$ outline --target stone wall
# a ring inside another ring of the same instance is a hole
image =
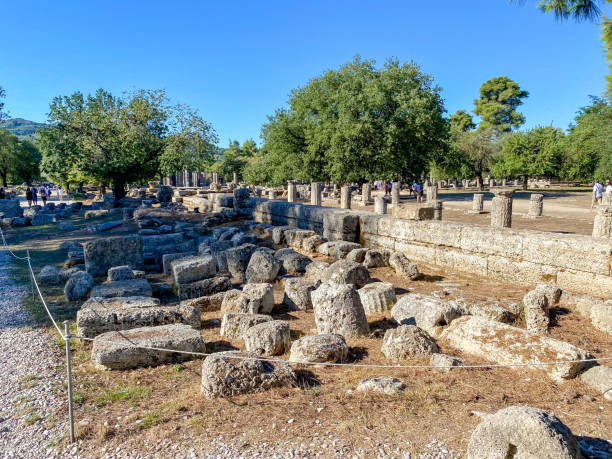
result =
[[[400,251],[412,260],[519,284],[531,285],[540,282],[547,282],[569,291],[612,299],[612,280],[610,263],[612,252],[612,240],[587,236],[490,227],[441,221],[421,221],[397,219],[390,215],[383,215],[277,201],[264,201],[255,204],[253,218],[257,221],[278,225],[290,225],[313,230],[331,240],[341,239],[360,243],[366,247]]]

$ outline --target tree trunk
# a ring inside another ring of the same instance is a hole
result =
[[[123,182],[118,181],[114,181],[113,184],[113,189],[114,203],[115,207],[119,207],[119,200],[126,196],[125,185]]]
[[[2,179],[2,185],[5,189],[7,186],[7,174],[6,172],[2,172],[0,175]]]
[[[523,180],[522,189],[526,191],[528,187],[528,182],[527,184],[528,177],[527,175],[523,175]]]
[[[484,189],[483,182],[482,173],[483,172],[479,171],[476,176],[477,180],[478,189],[481,191],[485,190]]]
[[[77,190],[79,193],[83,193],[84,192],[83,188],[84,184],[84,182],[79,182],[79,184]]]

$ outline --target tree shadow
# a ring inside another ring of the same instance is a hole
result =
[[[206,353],[213,353],[229,351],[235,351],[239,349],[227,341],[219,340],[220,341],[206,342]]]
[[[432,275],[422,274],[420,280],[427,282],[433,283],[434,282],[440,282],[446,279],[445,278],[444,276],[436,275]]]
[[[309,370],[304,369],[294,370],[297,378],[297,386],[304,390],[307,390],[321,385],[321,382],[314,373]]]
[[[563,307],[556,306],[558,307],[550,308],[549,311],[550,322],[549,326],[552,327],[557,327],[559,326],[557,318],[560,317],[570,314],[572,312],[568,309]]]
[[[350,346],[347,358],[344,363],[348,363],[355,362],[362,360],[369,355],[367,348],[359,346],[351,347]]]

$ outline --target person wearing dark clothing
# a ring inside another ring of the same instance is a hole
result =
[[[31,207],[33,198],[33,194],[31,188],[27,188],[26,193],[26,198],[28,202],[28,207]]]

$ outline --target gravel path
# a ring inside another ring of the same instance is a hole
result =
[[[30,327],[31,322],[28,314],[21,305],[21,300],[29,291],[13,282],[9,255],[0,248],[0,449],[2,457],[38,458],[57,454],[53,445],[66,433],[66,412],[65,393],[62,388],[64,371],[60,353],[52,337],[43,329]]]

